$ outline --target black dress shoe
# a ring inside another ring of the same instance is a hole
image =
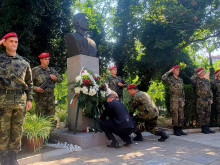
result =
[[[128,146],[133,143],[130,141],[128,142],[126,142],[122,145],[124,146]]]
[[[116,142],[111,142],[111,144],[109,145],[107,145],[107,147],[112,148],[120,148],[119,144],[116,140]]]

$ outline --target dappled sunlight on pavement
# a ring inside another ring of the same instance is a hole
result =
[[[187,136],[183,136],[179,137],[171,135],[169,139],[165,142],[157,142],[158,137],[154,136],[150,136],[144,137],[144,142],[136,142],[129,146],[131,147],[122,147],[118,149],[108,148],[105,146],[100,146],[84,150],[80,152],[74,152],[69,154],[51,158],[45,161],[39,162],[34,163],[34,165],[56,165],[87,164],[92,164],[96,165],[107,164],[121,165],[126,164],[135,164],[158,165],[202,165],[206,164],[211,165],[220,165],[220,147],[216,141],[220,139],[220,134],[218,131],[216,134],[208,135],[209,136],[199,133],[190,134]],[[216,143],[218,145],[213,145]]]

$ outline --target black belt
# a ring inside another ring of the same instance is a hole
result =
[[[3,94],[23,94],[24,92],[24,90],[12,90],[0,89],[0,93]]]

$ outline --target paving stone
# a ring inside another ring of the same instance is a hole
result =
[[[207,165],[220,165],[220,151],[219,140],[220,134],[218,131],[216,134],[208,135],[208,136],[200,133],[188,134],[190,135],[178,137],[171,135],[167,141],[162,143],[157,141],[158,137],[154,136],[146,135],[143,142],[135,142],[129,147],[122,147],[119,149],[115,149],[107,148],[106,145],[96,147],[88,149],[83,149],[83,151],[59,156],[45,160],[46,161],[38,162],[34,163],[34,165],[57,165],[55,164],[64,165],[70,165],[74,164],[78,165],[91,165],[95,164],[100,165],[104,164],[107,165],[127,165],[131,164],[140,165],[144,164],[149,165]]]
[[[216,159],[217,161],[217,157],[216,157],[212,155],[209,155],[206,154],[202,155],[196,156],[189,158],[189,160],[200,163],[207,164],[214,162]]]

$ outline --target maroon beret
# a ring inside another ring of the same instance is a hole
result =
[[[198,68],[196,71],[197,74],[199,72],[205,69],[203,68]]]
[[[40,59],[44,58],[49,57],[49,53],[42,53],[37,57]]]
[[[128,90],[134,87],[138,87],[137,86],[136,84],[132,84],[127,86],[127,90]]]
[[[110,72],[112,69],[117,68],[116,65],[113,66],[109,68]]]
[[[220,71],[220,69],[216,70],[214,73],[215,75],[219,73]]]
[[[10,37],[16,37],[17,39],[17,34],[14,32],[9,32],[11,33],[7,33],[1,40],[6,39]]]
[[[180,66],[174,66],[170,69],[175,69],[180,68]]]

